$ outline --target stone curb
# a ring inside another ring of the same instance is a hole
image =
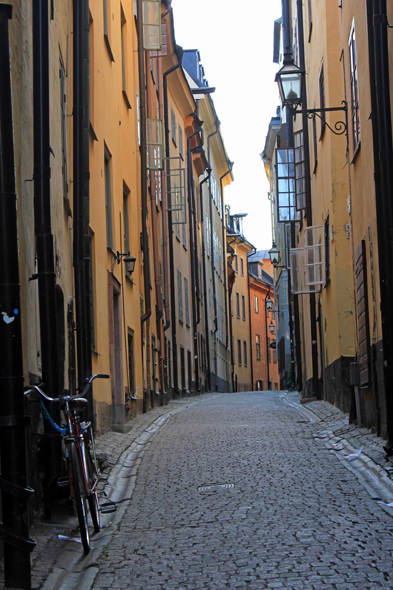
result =
[[[381,507],[393,517],[393,506],[385,506],[393,502],[393,482],[390,478],[386,470],[375,462],[370,455],[373,453],[367,447],[367,442],[360,440],[362,452],[359,454],[360,449],[355,447],[345,438],[337,434],[337,429],[347,426],[346,421],[347,417],[335,408],[328,408],[330,419],[335,412],[334,420],[339,423],[334,430],[329,429],[321,431],[313,435],[314,439],[323,441],[328,451],[334,453],[347,469],[354,473],[359,480],[367,490],[371,497],[380,503]],[[284,402],[288,405],[295,408],[304,416],[309,418],[311,422],[322,422],[325,420],[319,416],[317,408],[311,408],[312,404],[308,404],[306,409],[302,403],[287,397],[288,392],[284,392],[281,396]],[[350,455],[359,455],[359,457],[349,460],[346,458]],[[367,436],[378,438],[370,432]],[[329,404],[320,400],[314,400],[322,403]]]

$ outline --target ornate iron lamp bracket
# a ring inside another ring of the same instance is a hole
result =
[[[335,107],[320,109],[307,109],[306,111],[300,110],[292,110],[293,115],[301,114],[305,113],[310,120],[313,120],[316,116],[321,119],[326,126],[336,135],[340,135],[347,134],[348,129],[347,108],[347,102],[342,100],[342,107]],[[335,111],[343,111],[345,114],[345,121],[337,121],[334,125],[333,129],[327,122],[324,116],[325,112],[333,112]]]

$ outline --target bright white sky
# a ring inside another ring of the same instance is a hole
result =
[[[176,43],[186,49],[199,49],[207,80],[210,86],[216,87],[216,92],[212,96],[219,119],[228,156],[234,163],[233,171],[235,180],[225,191],[226,202],[231,206],[231,213],[249,213],[244,222],[244,236],[259,250],[270,249],[272,244],[271,231],[270,204],[267,197],[268,185],[260,154],[263,150],[270,120],[275,114],[279,99],[278,89],[274,79],[278,66],[273,63],[273,34],[274,20],[281,16],[281,0],[249,0],[245,2],[234,0],[172,0]]]

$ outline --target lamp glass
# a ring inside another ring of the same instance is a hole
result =
[[[273,241],[273,245],[271,249],[270,251],[269,249],[269,255],[271,262],[274,265],[272,266],[277,266],[279,262],[280,258],[280,251],[277,247]]]
[[[135,266],[136,258],[132,256],[129,255],[124,257],[124,261],[127,272],[131,275],[133,272],[135,268]]]
[[[301,94],[302,88],[302,71],[294,63],[289,65],[285,65],[277,72],[276,79],[278,83],[280,95],[283,106],[288,106],[295,107],[300,105],[302,98]]]

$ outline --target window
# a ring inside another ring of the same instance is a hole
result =
[[[358,357],[360,376],[360,387],[368,387],[370,380],[370,342],[368,292],[367,285],[366,252],[365,240],[363,238],[356,250],[356,276],[357,298],[358,335]]]
[[[324,76],[324,68],[323,63],[322,61],[319,77],[319,84],[320,106],[320,110],[325,109],[325,99]],[[321,120],[321,131],[320,138],[321,140],[324,134],[326,125],[325,118],[326,115],[324,113],[320,113],[323,118]]]
[[[184,278],[184,282],[185,302],[185,310],[186,320],[186,324],[189,328],[190,324],[189,303],[188,283],[188,280],[185,276]]]
[[[238,292],[236,292],[236,304],[237,316],[240,320],[240,296]]]
[[[241,341],[242,340],[238,339],[238,365],[241,366],[242,364],[242,354]]]
[[[312,0],[308,0],[308,15],[309,33],[309,37],[308,41],[310,41],[312,29]]]
[[[172,141],[173,141],[175,145],[177,145],[176,132],[177,132],[176,121],[175,113],[172,107],[171,109],[171,129]]]
[[[360,125],[359,102],[358,84],[357,63],[356,41],[355,32],[355,25],[353,20],[353,22],[349,38],[349,53],[350,75],[351,97],[351,107],[352,129],[354,154],[357,150],[360,143]]]
[[[183,159],[184,154],[183,153],[183,132],[182,128],[179,123],[178,127],[178,131],[179,139],[178,137],[179,145],[179,154]]]
[[[235,271],[238,272],[238,257],[236,253],[234,256],[235,267]]]
[[[256,334],[256,358],[259,362],[261,360],[260,349],[260,335]]]
[[[91,346],[94,350],[96,346],[95,337],[95,314],[94,297],[95,293],[94,288],[94,283],[93,260],[93,232],[89,228],[89,272],[90,294],[90,318],[91,340]]]
[[[267,341],[267,353],[268,363],[272,362],[271,361],[271,350],[270,343],[270,339],[268,336]]]
[[[242,295],[242,318],[245,322],[246,318],[246,312],[245,297],[246,296]]]
[[[327,214],[327,215],[324,226],[324,230],[325,252],[325,269],[326,283],[329,281],[330,277],[330,239],[329,232],[330,234],[329,218],[329,214]]]
[[[151,50],[156,51],[161,50],[161,16],[160,12],[161,8],[161,4],[160,0],[142,0],[143,22],[143,46],[145,50]]]
[[[126,253],[130,252],[130,245],[129,222],[129,197],[130,191],[125,182],[123,182],[123,221],[124,243],[124,247],[123,252]]]
[[[325,229],[324,225],[305,227],[304,234],[304,247],[291,249],[292,288],[292,293],[304,293],[319,292],[326,281],[325,266]]]
[[[240,262],[241,276],[244,276],[244,262],[243,258],[240,258]]]
[[[258,296],[256,296],[254,297],[255,307],[255,313],[259,313],[259,301]]]
[[[183,307],[182,302],[182,277],[181,273],[178,269],[177,271],[177,275],[178,293],[178,318],[181,323],[183,323]]]
[[[276,160],[277,196],[277,205],[278,223],[283,223],[300,220],[300,213],[296,210],[295,195],[295,157],[294,148],[283,148],[281,149],[276,149]]]
[[[185,374],[185,352],[184,347],[180,346],[180,355],[181,375],[181,386],[184,391],[186,389]]]
[[[188,390],[191,391],[192,387],[192,360],[191,351],[189,350],[187,350],[187,359],[188,379]]]
[[[244,365],[246,368],[247,364],[247,342],[245,341],[243,341],[243,345],[244,359]]]
[[[61,54],[60,53],[59,60],[60,93],[61,121],[61,145],[62,167],[63,193],[64,204],[69,216],[71,214],[71,210],[69,202],[68,189],[67,157],[67,119],[66,100],[65,69]]]
[[[151,338],[152,355],[151,353],[152,360],[152,370],[153,390],[157,392],[158,386],[157,388],[158,383],[157,372],[157,364],[156,353],[157,355],[156,341],[155,337],[152,333]]]
[[[183,210],[182,214],[183,214],[182,234],[182,240],[183,246],[186,250],[187,248],[187,216],[186,207],[184,207]]]
[[[209,227],[209,217],[207,213],[206,215],[206,248],[207,256],[210,257],[210,244]]]
[[[296,209],[299,210],[305,209],[306,205],[305,173],[305,166],[304,145],[303,130],[294,133],[295,161],[295,182],[296,204]]]
[[[112,207],[111,184],[111,155],[109,151],[105,145],[104,158],[104,168],[105,190],[105,197],[106,219],[106,227],[107,247],[113,250],[113,241],[112,218]]]
[[[133,396],[135,392],[135,383],[134,360],[134,334],[132,330],[128,329],[128,361],[129,383],[129,394]]]
[[[110,42],[110,32],[111,12],[110,8],[111,0],[103,0],[103,6],[104,28],[104,38],[105,42],[111,61],[114,61],[114,58]]]
[[[126,75],[127,67],[127,58],[128,52],[127,54],[126,29],[126,21],[123,9],[121,5],[121,46],[122,68],[122,88],[123,96],[127,105],[128,109],[131,109],[131,105],[127,95]]]
[[[317,138],[316,121],[316,117],[314,117],[312,121],[313,140],[314,154],[314,166],[313,173],[315,174],[317,167],[318,162],[317,145]],[[315,104],[314,107],[315,109]]]
[[[276,340],[272,340],[272,344],[271,347],[272,349],[273,363],[277,363],[277,355],[276,344]]]

